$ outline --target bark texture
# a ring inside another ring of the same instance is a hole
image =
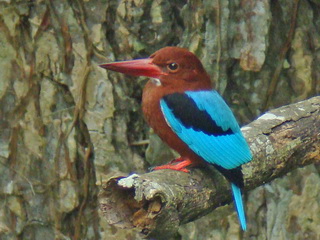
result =
[[[189,174],[168,170],[161,170],[140,175],[134,174],[127,177],[115,176],[103,185],[103,189],[100,194],[100,208],[110,224],[124,228],[136,228],[144,237],[158,239],[167,239],[175,235],[178,230],[179,225],[189,222],[201,217],[216,208],[230,202],[231,197],[229,184],[222,176],[218,177],[217,173],[207,169],[196,169]],[[290,105],[268,112],[242,129],[250,145],[254,158],[251,162],[243,165],[243,169],[245,184],[245,190],[250,190],[269,182],[275,178],[281,177],[295,168],[302,167],[311,163],[320,163],[320,97],[314,97],[309,100]],[[252,231],[250,227],[244,235],[249,237]],[[253,225],[254,219],[248,218],[249,226]]]
[[[146,57],[163,46],[174,45],[188,48],[200,58],[215,83],[218,90],[226,99],[242,123],[248,123],[267,110],[311,97],[320,93],[320,4],[318,0],[301,1],[297,0],[270,1],[266,0],[194,0],[190,1],[146,0],[38,0],[31,1],[11,0],[0,0],[0,239],[141,239],[135,232],[109,226],[97,213],[97,184],[119,172],[145,172],[148,167],[168,162],[174,155],[151,133],[149,142],[149,130],[143,120],[140,108],[141,90],[146,81],[104,71],[96,66],[101,63],[110,61]],[[291,175],[251,191],[248,195],[248,215],[257,220],[250,235],[251,239],[319,239],[320,213],[316,210],[319,199],[319,193],[309,186],[318,186],[320,181],[317,164],[298,171],[293,171]],[[177,239],[239,239],[238,224],[232,208],[221,207],[208,216],[180,227]]]

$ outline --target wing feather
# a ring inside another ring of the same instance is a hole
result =
[[[216,164],[226,169],[233,169],[251,160],[252,158],[250,150],[247,143],[242,134],[238,124],[232,112],[219,94],[215,91],[199,91],[193,92],[189,91],[182,94],[180,93],[171,94],[164,97],[160,102],[161,109],[168,124],[172,129],[192,150],[206,161],[212,164]],[[212,124],[214,128],[207,127],[206,124]],[[192,121],[188,122],[191,117]]]

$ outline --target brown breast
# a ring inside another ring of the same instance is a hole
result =
[[[195,154],[172,130],[167,123],[162,113],[160,106],[160,99],[165,95],[160,86],[155,86],[150,80],[146,85],[143,92],[142,101],[142,107],[145,119],[149,125],[162,140],[170,147],[179,153],[182,157],[187,158],[195,162],[201,161],[200,157]],[[166,91],[166,94],[170,94],[170,92]]]

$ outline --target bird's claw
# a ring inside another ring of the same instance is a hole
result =
[[[191,172],[185,168],[193,163],[188,159],[184,159],[180,157],[172,161],[168,164],[154,167],[153,166],[152,171],[157,170],[165,169],[169,169],[177,171],[181,171],[187,173]],[[177,164],[172,164],[175,163],[178,162]]]
[[[171,165],[167,164],[169,165],[164,165],[155,167],[152,169],[153,171],[157,170],[168,169],[172,170],[179,171],[187,173],[191,172],[187,169],[185,168],[178,168],[173,165]]]
[[[180,156],[181,157],[176,158],[169,162],[169,164],[177,163],[180,162],[184,161],[184,158]]]

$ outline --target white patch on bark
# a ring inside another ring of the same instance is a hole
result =
[[[125,178],[121,179],[118,181],[118,185],[126,188],[130,188],[132,187],[135,180],[135,179],[139,177],[139,175],[137,174],[133,174]]]
[[[284,121],[285,119],[285,117],[281,116],[277,116],[271,113],[267,113],[258,118],[260,120],[277,120]]]

